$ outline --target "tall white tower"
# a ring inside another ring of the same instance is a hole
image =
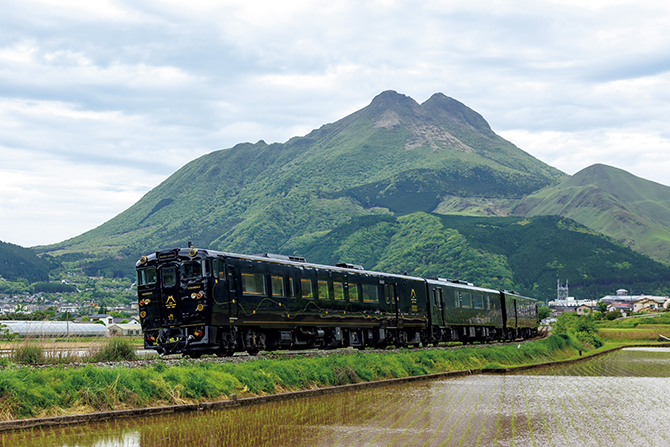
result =
[[[569,295],[568,288],[568,281],[566,278],[565,286],[561,286],[560,281],[558,278],[557,283],[557,300],[560,301],[565,301],[567,300]]]

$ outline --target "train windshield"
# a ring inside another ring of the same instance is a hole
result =
[[[203,274],[203,267],[200,261],[193,261],[191,262],[186,262],[181,265],[181,278],[200,278]]]
[[[156,270],[153,266],[149,268],[141,269],[137,271],[138,277],[138,285],[141,286],[148,285],[156,283]]]

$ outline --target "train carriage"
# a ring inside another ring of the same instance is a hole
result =
[[[522,334],[521,327],[536,327],[532,312],[532,299],[520,297],[508,298],[505,293],[457,282],[367,271],[358,265],[342,264],[331,266],[308,263],[302,258],[268,254],[244,255],[189,247],[160,251],[141,258],[137,263],[140,315],[145,337],[145,346],[162,354],[181,353],[195,357],[205,354],[231,355],[238,350],[254,354],[261,350],[315,348],[408,346],[454,340],[468,342],[504,338],[506,321],[514,322],[514,334]]]

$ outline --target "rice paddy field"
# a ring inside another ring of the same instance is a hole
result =
[[[476,375],[416,384],[400,385],[219,411],[150,417],[52,429],[38,429],[2,434],[0,446],[180,446],[187,445],[224,446],[544,446],[670,446],[670,405],[666,396],[670,391],[670,348],[627,348],[620,351],[568,366],[542,369],[514,375]]]

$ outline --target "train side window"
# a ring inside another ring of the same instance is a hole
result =
[[[472,308],[472,296],[470,292],[464,292],[462,293],[461,294],[461,307],[466,308]]]
[[[318,289],[318,296],[320,300],[329,300],[330,298],[329,290],[328,285],[328,281],[326,280],[319,280],[317,281]]]
[[[377,285],[369,284],[363,284],[363,302],[378,302],[379,300],[378,293],[378,289]]]
[[[484,307],[484,302],[483,295],[479,293],[474,293],[473,296],[474,308],[477,309],[483,309]]]
[[[299,281],[301,282],[302,296],[303,299],[313,299],[314,297],[313,295],[312,284],[311,280],[307,278],[304,278]]]
[[[265,276],[260,273],[242,273],[242,286],[243,294],[248,295],[255,295],[259,296],[267,294],[265,280]]]
[[[358,284],[356,283],[350,283],[348,287],[348,293],[349,301],[352,302],[358,302],[359,300],[359,295]]]
[[[345,300],[344,299],[344,287],[342,282],[338,282],[337,281],[333,282],[333,294],[334,300],[339,301]]]
[[[292,277],[289,277],[288,280],[290,297],[292,298],[296,298],[296,294],[295,289],[294,282]]]
[[[215,259],[212,261],[213,271],[215,278],[222,280],[224,277],[224,264],[221,260]]]
[[[271,277],[271,291],[273,297],[285,297],[286,295],[284,288],[284,280],[283,276],[273,275]]]

